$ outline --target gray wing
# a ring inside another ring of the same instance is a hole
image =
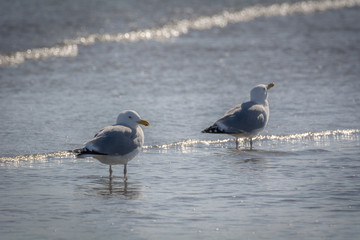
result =
[[[253,102],[248,102],[238,105],[228,111],[222,118],[217,121],[211,126],[202,132],[217,133],[227,133],[232,134],[248,132],[265,127],[267,120],[266,112],[264,106]]]
[[[143,134],[137,131],[130,128],[123,126],[118,125],[106,127],[98,132],[95,137],[86,143],[84,148],[85,152],[98,154],[115,155],[124,155],[131,152],[137,148],[142,146],[143,138]]]

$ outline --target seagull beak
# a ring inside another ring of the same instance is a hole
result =
[[[150,123],[148,121],[140,119],[142,120],[138,121],[137,122],[137,123],[145,126],[150,126]]]
[[[273,83],[271,83],[267,85],[267,90],[268,90],[276,85]]]

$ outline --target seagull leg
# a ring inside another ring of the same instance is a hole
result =
[[[127,191],[127,188],[128,184],[125,180],[124,185],[124,192],[126,195]]]
[[[109,165],[109,177],[111,180],[112,176],[112,171],[113,173],[111,165]]]
[[[252,138],[250,138],[250,150],[252,150],[253,146]]]
[[[239,147],[239,139],[240,138],[236,137],[236,149],[240,148]]]
[[[112,194],[112,178],[109,178],[109,193]]]
[[[126,175],[127,173],[127,164],[124,164],[124,180],[126,183],[127,179]]]

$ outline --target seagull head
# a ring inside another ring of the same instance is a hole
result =
[[[139,124],[146,126],[150,126],[149,122],[140,118],[140,115],[135,111],[131,110],[128,110],[121,112],[118,116],[116,123],[116,125],[124,125],[129,127],[134,128]]]
[[[250,97],[251,101],[262,104],[267,100],[267,91],[271,88],[275,86],[275,84],[273,83],[271,83],[267,85],[262,84],[258,85],[252,89],[250,93]]]

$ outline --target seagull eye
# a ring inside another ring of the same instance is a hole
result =
[[[130,119],[133,117],[129,116]]]

